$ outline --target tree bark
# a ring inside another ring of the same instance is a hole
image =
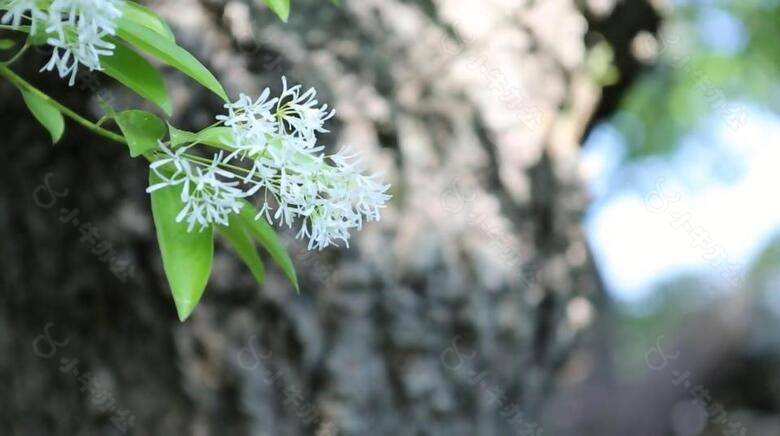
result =
[[[127,151],[69,123],[64,140],[52,147],[44,130],[32,121],[16,91],[5,82],[0,87],[5,159],[0,162],[0,245],[3,260],[0,314],[0,387],[0,435],[100,435],[121,433],[112,421],[121,409],[135,418],[127,434],[260,435],[323,434],[328,422],[342,435],[507,435],[523,427],[500,414],[516,404],[523,413],[523,424],[537,422],[545,396],[577,338],[598,313],[592,302],[601,292],[579,222],[588,202],[577,169],[578,145],[600,107],[600,86],[587,74],[586,64],[587,14],[567,0],[501,6],[493,2],[359,0],[336,7],[322,0],[293,1],[289,23],[284,25],[256,3],[183,0],[152,3],[172,24],[179,43],[192,50],[225,81],[231,94],[257,94],[264,86],[280,89],[280,75],[318,90],[320,99],[339,110],[326,144],[349,144],[364,153],[366,165],[392,183],[393,201],[381,219],[353,236],[349,248],[309,253],[300,242],[288,245],[302,280],[298,296],[268,258],[268,280],[259,287],[234,255],[218,241],[212,280],[192,319],[179,324],[161,267],[147,195],[146,163],[128,158]],[[172,73],[166,78],[177,110],[174,126],[193,129],[210,125],[220,103],[187,79]],[[48,73],[36,73],[45,58],[29,55],[22,64],[31,78],[82,113],[98,114],[89,89],[69,88]],[[118,108],[135,102],[134,97],[101,76],[96,91],[115,95]],[[100,387],[82,386],[74,372],[62,371],[75,358],[78,371],[94,374]],[[125,284],[111,272],[111,263],[126,260],[134,271]],[[510,109],[506,95],[516,86],[525,98]],[[117,410],[101,411],[105,391],[114,396]],[[628,21],[620,37],[635,35],[643,26]],[[543,114],[540,126],[527,121],[532,106]],[[49,357],[45,329],[60,344]],[[116,252],[113,260],[97,254],[109,244]],[[100,234],[88,241],[85,223],[92,224]],[[60,194],[50,206],[44,199],[51,189]],[[76,208],[78,220],[62,221]]]

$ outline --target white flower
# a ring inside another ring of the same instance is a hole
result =
[[[150,168],[162,182],[148,187],[146,192],[150,193],[168,186],[173,186],[183,183],[185,178],[192,173],[191,163],[185,159],[184,153],[191,147],[180,147],[173,151],[163,143],[159,141],[159,146],[165,157],[159,158],[155,160],[150,164]],[[164,166],[167,166],[164,171],[159,169]]]
[[[253,156],[263,152],[269,139],[277,132],[277,124],[271,110],[277,102],[278,98],[268,99],[270,91],[267,87],[254,103],[251,98],[242,93],[238,101],[224,105],[229,114],[216,116],[217,120],[222,121],[226,127],[230,127],[233,134],[231,146],[235,147],[242,157],[248,155]]]
[[[241,189],[234,173],[225,170],[220,166],[225,163],[223,151],[215,154],[209,164],[187,160],[185,154],[191,146],[186,147],[182,146],[173,151],[161,143],[160,148],[165,157],[156,160],[150,165],[150,169],[160,178],[161,182],[147,187],[148,193],[167,187],[181,185],[182,189],[180,198],[184,206],[176,217],[177,222],[185,221],[188,225],[188,231],[192,231],[198,224],[201,231],[212,224],[228,225],[228,218],[229,214],[238,212],[243,204],[240,200],[246,196],[245,192]]]
[[[314,210],[307,214],[299,234],[310,238],[309,248],[321,249],[342,240],[348,246],[349,231],[353,229],[360,230],[364,222],[379,221],[379,212],[390,198],[386,192],[390,187],[377,181],[377,176],[368,176],[364,175],[356,158],[358,153],[349,154],[349,149],[343,149],[338,153],[328,157],[335,165],[330,167],[320,179],[319,194]]]
[[[316,134],[327,131],[323,124],[336,113],[325,105],[319,106],[314,88],[302,93],[300,85],[290,87],[283,76],[283,89],[280,98],[269,99],[270,90],[266,89],[256,101],[242,94],[237,102],[226,105],[229,114],[216,117],[232,130],[233,138],[225,143],[236,150],[229,156],[240,161],[250,160],[251,169],[243,179],[248,185],[247,196],[262,191],[263,201],[256,219],[264,218],[291,227],[298,221],[301,226],[297,236],[309,238],[309,248],[323,248],[343,240],[348,246],[349,230],[362,228],[363,221],[379,220],[379,211],[391,196],[385,194],[389,187],[378,182],[375,177],[363,175],[355,159],[357,154],[349,154],[348,149],[327,157],[320,154],[325,147],[317,145]]]
[[[69,85],[74,85],[79,65],[83,65],[90,70],[101,70],[100,57],[112,55],[115,47],[106,37],[116,35],[117,22],[122,15],[124,4],[124,0],[54,0],[49,7],[49,12],[46,21],[47,44],[55,48],[49,62],[41,69],[49,71],[56,69],[61,78],[69,77]]]
[[[316,143],[316,133],[327,132],[324,128],[324,123],[335,115],[335,110],[328,110],[327,104],[317,108],[316,92],[313,87],[301,94],[301,85],[296,85],[290,88],[287,83],[286,77],[282,76],[283,90],[277,104],[276,114],[281,124],[280,131],[288,133],[294,137],[302,140],[304,145],[311,146]]]
[[[242,94],[236,102],[226,104],[227,114],[217,116],[218,121],[230,129],[231,137],[220,139],[229,150],[227,156],[221,151],[207,164],[198,156],[186,154],[195,144],[172,150],[161,143],[161,153],[150,167],[163,181],[148,188],[149,193],[166,186],[183,185],[182,200],[184,206],[176,220],[186,220],[190,231],[197,225],[226,224],[228,215],[237,212],[243,203],[238,200],[260,193],[263,199],[256,218],[290,227],[300,225],[297,237],[309,239],[309,248],[321,249],[342,241],[348,246],[350,231],[362,228],[364,222],[379,220],[380,209],[384,208],[390,197],[386,192],[390,187],[379,182],[376,176],[364,175],[355,154],[346,149],[329,156],[323,154],[324,147],[317,144],[316,133],[325,132],[324,123],[335,114],[325,105],[318,107],[313,88],[301,94],[299,86],[289,87],[283,77],[283,92],[279,98],[269,98],[271,91],[267,89],[255,100]]]
[[[37,24],[46,20],[48,15],[39,7],[41,0],[8,0],[4,1],[0,1],[0,8],[7,10],[0,20],[4,24],[9,24],[17,29],[21,25],[22,19],[26,17],[30,19],[30,33],[35,35],[37,28]]]
[[[341,239],[348,247],[349,232],[354,229],[361,229],[364,221],[379,221],[379,212],[391,197],[385,193],[390,187],[377,181],[375,176],[365,176],[357,162],[353,162],[358,154],[349,154],[348,148],[328,157],[332,164],[328,164],[323,156],[311,154],[307,148],[294,148],[294,140],[281,150],[294,150],[293,158],[275,159],[263,159],[265,172],[257,172],[252,193],[263,189],[264,201],[256,219],[264,218],[292,228],[295,220],[300,220],[301,225],[297,238],[309,238],[309,249],[315,248],[320,249],[336,244]],[[269,195],[276,201],[276,208],[272,216],[268,199]],[[272,146],[268,151],[276,151]]]

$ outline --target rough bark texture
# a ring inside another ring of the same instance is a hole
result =
[[[354,236],[349,250],[331,250],[309,255],[301,244],[290,244],[301,276],[301,295],[297,295],[273,266],[260,288],[232,253],[218,245],[213,279],[199,308],[188,322],[179,324],[162,271],[145,190],[147,171],[143,161],[129,159],[125,150],[72,125],[61,143],[51,148],[44,130],[32,122],[15,90],[5,82],[0,87],[4,158],[0,164],[0,252],[3,258],[0,315],[0,435],[100,435],[120,433],[111,421],[116,411],[101,411],[96,402],[104,389],[135,417],[131,435],[291,435],[324,433],[323,423],[333,422],[341,435],[506,435],[522,427],[506,423],[490,394],[493,387],[504,390],[503,405],[519,404],[527,422],[537,421],[546,391],[579,334],[595,313],[590,301],[600,290],[578,222],[587,203],[576,169],[577,146],[599,107],[600,89],[585,69],[587,20],[574,1],[506,2],[363,0],[346,2],[339,9],[322,0],[294,1],[289,24],[283,25],[257,3],[180,0],[152,4],[171,21],[178,39],[224,79],[231,93],[255,94],[265,86],[280,87],[279,75],[318,88],[322,100],[340,110],[329,143],[348,144],[365,153],[366,163],[393,184],[393,201],[381,220]],[[172,74],[168,77],[180,128],[204,127],[220,109],[218,102],[184,78]],[[118,280],[74,224],[60,222],[62,208],[79,210],[78,220],[91,223],[135,271],[126,284]],[[26,58],[28,73],[79,111],[96,113],[85,92],[35,72],[42,58]],[[520,88],[528,107],[536,106],[544,116],[541,125],[531,129],[501,99],[500,86]],[[95,393],[81,392],[78,377],[60,370],[63,358],[78,358],[80,372],[91,371],[101,385]],[[69,340],[49,359],[35,352],[34,342],[49,322],[54,341]],[[33,195],[49,173],[52,189],[69,191],[50,208],[37,206]],[[131,96],[102,79],[121,107]],[[300,411],[311,402],[321,421],[307,423]],[[493,69],[506,76],[506,85],[489,84]],[[456,370],[453,342],[468,359]],[[619,35],[633,36],[638,29],[628,20]],[[260,356],[253,370],[251,350],[237,357],[248,346]],[[276,385],[264,381],[279,371],[282,375]],[[484,384],[468,382],[484,370]],[[300,398],[285,396],[292,388],[300,389]]]

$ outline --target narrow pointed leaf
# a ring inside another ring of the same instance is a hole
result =
[[[210,127],[203,130],[198,133],[198,140],[206,144],[216,146],[224,146],[227,141],[228,144],[233,142],[233,134],[231,128],[227,127]]]
[[[149,8],[129,0],[126,4],[125,9],[119,22],[118,27],[121,29],[128,23],[142,26],[147,28],[171,42],[175,42],[175,37],[170,27],[166,21]]]
[[[230,128],[224,127],[209,127],[197,133],[181,130],[169,125],[171,143],[173,147],[186,143],[191,144],[195,143],[208,145],[229,151],[233,151],[235,149],[228,145],[232,143],[233,134]]]
[[[244,205],[241,209],[239,214],[249,232],[269,253],[282,270],[298,292],[300,292],[297,277],[293,263],[288,254],[285,247],[272,227],[264,219],[255,220],[256,209],[244,200]]]
[[[191,143],[197,141],[197,134],[187,131],[179,129],[173,126],[168,123],[170,142],[172,147],[176,147],[184,143]]]
[[[236,214],[230,216],[228,226],[218,226],[219,233],[221,234],[233,249],[245,263],[252,273],[259,285],[263,282],[265,275],[263,263],[256,249],[254,241],[248,232],[244,223]]]
[[[210,71],[185,49],[168,40],[159,38],[155,32],[146,27],[134,23],[126,22],[118,30],[118,36],[133,46],[153,56],[162,62],[167,64],[187,75],[217,95],[225,101],[229,101],[227,95],[219,82]]]
[[[155,104],[170,116],[173,111],[172,105],[167,95],[164,82],[161,75],[149,62],[134,51],[118,41],[114,40],[116,47],[112,56],[101,57],[101,64],[106,74],[115,79],[139,95]]]
[[[166,125],[162,120],[153,114],[142,110],[128,110],[116,114],[115,119],[127,141],[131,157],[136,157],[154,149],[158,147],[159,141],[166,135]]]
[[[263,3],[267,5],[282,21],[286,23],[288,19],[290,10],[290,4],[289,0],[263,0]]]
[[[199,302],[205,289],[211,270],[213,258],[213,229],[210,227],[201,231],[188,232],[186,224],[175,220],[182,206],[180,198],[181,186],[164,187],[151,193],[152,212],[165,273],[172,292],[179,319],[183,321],[189,317]],[[154,173],[150,173],[150,185],[159,183],[160,179]]]
[[[224,127],[209,127],[197,133],[181,130],[174,127],[169,124],[170,137],[172,146],[177,146],[186,143],[190,144],[195,143],[208,145],[226,150],[233,151],[234,149],[228,146],[232,141],[232,132],[230,128]]]
[[[60,111],[50,103],[34,94],[25,91],[21,91],[24,101],[28,108],[37,120],[47,129],[51,136],[53,144],[58,142],[64,131],[64,118]]]

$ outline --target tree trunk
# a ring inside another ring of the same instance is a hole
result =
[[[379,222],[354,235],[349,248],[309,253],[299,241],[288,245],[302,280],[298,296],[268,258],[268,280],[259,288],[234,255],[218,242],[212,280],[192,319],[179,324],[161,266],[146,192],[147,166],[122,149],[70,123],[62,142],[52,147],[45,131],[32,120],[17,92],[7,82],[0,85],[5,158],[0,163],[0,253],[4,261],[1,274],[0,337],[0,435],[100,435],[120,433],[119,414],[133,420],[128,435],[286,435],[325,434],[331,422],[341,435],[508,435],[537,421],[545,394],[580,333],[591,324],[600,288],[579,223],[588,202],[576,167],[579,142],[601,106],[600,87],[586,69],[587,16],[568,0],[500,6],[498,2],[369,0],[345,1],[339,8],[321,0],[293,1],[289,24],[283,25],[257,2],[159,1],[151,5],[171,21],[179,43],[191,49],[227,83],[230,94],[256,94],[265,86],[280,88],[280,75],[318,90],[320,99],[339,110],[327,144],[348,144],[364,153],[365,163],[392,184],[393,201]],[[100,116],[88,94],[112,95],[118,108],[134,102],[134,97],[101,76],[98,85],[69,88],[49,73],[37,73],[44,57],[27,56],[21,66],[36,82],[80,112]],[[221,108],[214,98],[181,75],[166,78],[177,109],[174,126],[193,129],[209,125]],[[623,31],[604,34],[609,43],[626,44],[646,24],[620,19]],[[130,273],[124,282],[113,271],[122,261]],[[512,423],[505,412],[522,410],[524,421]],[[78,381],[88,371],[99,385]],[[598,22],[609,23],[609,9]]]

